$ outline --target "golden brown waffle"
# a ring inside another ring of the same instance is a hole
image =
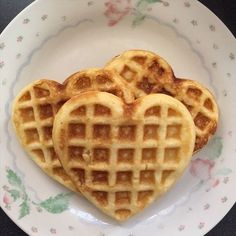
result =
[[[219,117],[218,116],[218,107],[214,98],[214,97],[209,90],[196,81],[183,79],[176,79],[174,84],[165,85],[164,92],[172,96],[182,102],[187,108],[190,112],[194,121],[196,130],[196,137],[195,146],[194,150],[196,151],[200,150],[203,146],[207,144],[208,141],[215,132],[216,130]]]
[[[63,85],[54,81],[46,80],[41,80],[34,82],[23,89],[16,98],[13,105],[12,114],[13,124],[21,144],[38,166],[46,172],[50,176],[65,186],[74,191],[76,190],[70,179],[62,167],[55,152],[52,140],[52,131],[54,118],[56,113],[65,102],[74,95],[79,94],[85,91],[94,90],[105,91],[113,93],[120,97],[126,101],[133,100],[132,95],[129,91],[126,91],[126,86],[115,73],[100,69],[89,69],[75,74],[68,78]]]
[[[130,50],[126,51],[120,55],[115,57],[109,62],[107,64],[104,68],[115,70],[124,80],[128,82],[129,86],[134,92],[136,98],[152,93],[156,93],[162,91],[163,86],[167,83],[172,83],[174,79],[174,75],[171,67],[164,59],[157,55],[149,51],[141,50]]]
[[[147,94],[154,93],[164,93],[174,97],[184,103],[191,113],[195,122],[197,138],[196,137],[195,152],[202,148],[216,131],[218,120],[218,108],[213,95],[202,85],[196,81],[184,79],[178,79],[174,77],[171,67],[162,59],[157,55],[149,51],[137,50],[129,50],[114,58],[107,64],[105,68],[115,71],[120,74],[123,79],[128,82],[129,88],[135,93],[135,97],[138,98]],[[151,68],[154,63],[156,69],[153,71]],[[129,73],[129,76],[125,75]]]
[[[191,159],[195,141],[195,128],[191,115],[184,105],[176,99],[163,94],[152,94],[138,99],[128,105],[116,96],[105,92],[98,92],[94,91],[75,96],[65,103],[55,117],[53,129],[53,139],[56,151],[65,170],[85,197],[106,214],[120,221],[125,220],[139,212],[168,190],[181,175]]]
[[[111,93],[123,99],[126,103],[130,103],[134,100],[134,96],[132,91],[128,89],[128,83],[122,79],[116,72],[104,69],[99,69],[93,68],[95,69],[89,69],[78,72],[70,76],[63,84],[65,87],[64,91],[68,99],[69,98],[82,92],[91,91],[102,91]]]

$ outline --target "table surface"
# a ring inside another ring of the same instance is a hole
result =
[[[236,1],[232,0],[199,0],[218,16],[236,37]],[[33,1],[31,0],[0,0],[0,34],[10,21],[24,8]],[[236,204],[228,213],[221,221],[218,225],[213,228],[206,236],[236,236]],[[12,222],[4,212],[0,208],[0,236],[25,236],[26,234]]]

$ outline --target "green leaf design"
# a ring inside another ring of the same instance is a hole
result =
[[[8,169],[7,172],[7,177],[9,184],[11,184],[13,186],[20,188],[22,187],[22,182],[20,178],[15,172],[10,169]]]
[[[49,212],[55,214],[60,213],[68,209],[69,203],[68,198],[69,194],[67,194],[61,193],[54,197],[51,197],[44,201],[39,204],[40,206]]]
[[[145,0],[146,2],[151,3],[162,2],[162,0]]]
[[[162,0],[141,0],[137,2],[136,6],[141,9],[142,7],[142,10],[144,6],[145,7],[149,4],[160,2],[162,2]]]
[[[220,137],[216,137],[214,138],[213,138],[210,144],[210,148],[208,150],[208,154],[207,152],[209,159],[213,160],[219,158],[221,155],[223,147],[222,138]]]
[[[26,199],[25,202],[24,200],[20,206],[19,205],[20,209],[20,214],[19,219],[20,219],[24,217],[30,213],[30,208],[28,204],[28,202]]]
[[[9,191],[10,194],[14,201],[16,201],[19,197],[20,199],[20,191],[16,190],[17,189],[13,189]]]
[[[149,4],[159,2],[163,2],[160,0],[139,0],[136,5],[137,11],[137,12],[132,24],[134,26],[140,25],[146,17],[146,15],[141,12],[143,12],[147,9]]]
[[[146,16],[144,14],[138,13],[134,19],[132,23],[132,24],[134,27],[140,25],[144,20]]]
[[[231,173],[233,171],[229,168],[221,168],[223,169],[219,169],[216,173],[216,175],[227,175]]]
[[[148,2],[145,0],[141,0],[137,2],[136,6],[139,11],[142,11],[146,9],[148,5]]]

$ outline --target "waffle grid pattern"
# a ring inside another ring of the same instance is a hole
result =
[[[78,119],[72,116],[68,122],[68,169],[79,184],[79,188],[84,185],[89,189],[89,193],[97,202],[97,204],[105,208],[112,208],[113,214],[120,219],[128,217],[154,199],[156,194],[162,189],[166,188],[174,182],[175,178],[173,174],[178,167],[182,150],[181,149],[181,135],[182,117],[173,110],[166,107],[160,109],[156,107],[146,110],[146,121],[144,125],[134,121],[123,126],[115,122],[111,124],[111,114],[104,117],[104,114],[94,117],[95,109],[93,105],[86,105],[86,115],[79,117],[78,126],[84,127],[85,131],[78,130],[77,135],[70,135],[71,124],[75,125]],[[71,153],[71,148],[77,151],[77,155]],[[155,109],[159,110],[159,114],[155,114]],[[110,110],[107,106],[104,110]],[[101,143],[106,143],[106,145],[101,145]],[[158,138],[158,142],[154,139]],[[70,136],[75,138],[70,139]],[[103,151],[106,150],[106,155]]]
[[[107,91],[130,101],[132,101],[133,97],[131,92],[127,90],[125,84],[116,77],[119,76],[112,73],[112,72],[101,69],[92,69],[76,73],[68,78],[63,85],[53,81],[45,80],[36,81],[25,88],[16,99],[13,110],[13,121],[17,132],[21,138],[21,142],[34,161],[48,174],[67,187],[74,191],[76,191],[73,184],[62,167],[57,155],[55,152],[52,137],[52,133],[54,118],[57,112],[63,104],[73,96],[77,95],[83,92],[94,90],[101,91]]]
[[[213,97],[207,89],[195,81],[184,79],[179,79],[175,78],[171,68],[166,62],[153,53],[147,51],[133,50],[125,52],[119,56],[111,60],[106,67],[117,71],[125,81],[127,81],[130,89],[134,91],[136,98],[152,93],[165,93],[176,98],[184,104],[189,110],[193,117],[196,128],[196,138],[195,151],[200,150],[205,145],[206,145],[211,136],[215,133],[218,120],[218,109]]]
[[[27,146],[27,150],[31,153],[38,165],[45,169],[54,175],[58,178],[62,179],[61,181],[68,183],[69,187],[71,184],[69,178],[62,167],[56,154],[54,148],[52,140],[52,136],[53,120],[55,115],[62,104],[62,100],[55,103],[54,98],[51,97],[51,91],[48,89],[40,88],[36,86],[34,87],[30,87],[22,96],[19,100],[17,108],[20,114],[19,118],[21,123],[19,128],[20,132],[23,136],[23,143]]]
[[[65,93],[70,97],[77,95],[82,92],[93,91],[101,91],[108,92],[117,96],[121,98],[125,101],[128,102],[132,102],[134,98],[132,93],[127,87],[126,81],[122,81],[122,80],[119,75],[115,73],[112,71],[105,70],[91,69],[92,70],[78,72],[72,75],[64,82],[65,88]]]
[[[206,144],[208,140],[210,135],[214,134],[217,126],[218,114],[217,106],[214,101],[211,94],[206,90],[202,89],[200,85],[194,82],[187,80],[183,80],[181,88],[182,88],[182,92],[180,96],[177,92],[177,94],[173,96],[182,102],[187,108],[191,114],[194,121],[195,126],[196,130],[196,136],[195,151],[200,149]]]
[[[163,86],[163,84],[171,82],[174,78],[171,67],[161,58],[152,55],[146,56],[138,55],[138,52],[136,56],[128,55],[128,54],[114,60],[118,60],[116,65],[116,61],[114,61],[114,66],[112,63],[107,65],[107,68],[115,69],[120,75],[123,78],[135,89],[135,93],[136,97],[139,97],[148,94],[152,92],[160,92]]]

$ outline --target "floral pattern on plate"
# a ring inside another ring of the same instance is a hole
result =
[[[67,210],[68,210],[69,204],[69,199],[68,199],[71,195],[73,193],[62,193],[57,195],[53,197],[49,197],[49,198],[43,201],[37,203],[31,200],[29,196],[26,191],[25,187],[20,177],[11,169],[7,168],[6,170],[8,182],[9,185],[4,185],[3,188],[4,192],[3,199],[4,206],[7,210],[11,210],[12,207],[16,205],[15,202],[19,206],[19,210],[18,219],[21,219],[30,214],[30,212],[33,205],[36,208],[38,212],[43,212],[41,211],[45,210],[50,213],[56,214],[61,213]]]
[[[8,215],[28,233],[34,235],[73,235],[78,232],[82,235],[88,232],[92,235],[142,235],[155,233],[174,235],[195,235],[204,234],[223,217],[235,201],[235,194],[234,190],[236,169],[235,158],[236,146],[234,141],[236,130],[233,124],[236,118],[236,114],[228,108],[235,106],[235,59],[236,51],[235,40],[217,18],[212,15],[196,1],[127,0],[82,1],[66,0],[59,0],[62,4],[58,4],[58,0],[53,0],[47,3],[39,0],[15,18],[15,22],[6,29],[0,37],[0,84],[5,110],[1,110],[1,121],[3,133],[0,141],[2,150],[6,158],[1,158],[1,205]],[[180,61],[184,61],[186,65],[183,75],[190,76],[199,75],[199,79],[206,83],[215,92],[222,114],[217,135],[213,138],[206,149],[202,150],[194,157],[188,170],[178,186],[161,199],[159,204],[154,204],[152,209],[148,209],[135,219],[139,224],[132,222],[127,222],[129,227],[118,225],[97,212],[84,200],[67,192],[64,188],[56,186],[46,178],[41,180],[46,184],[38,187],[31,183],[38,183],[36,179],[44,177],[33,165],[17,144],[10,122],[10,105],[15,94],[26,84],[36,78],[33,76],[49,76],[60,79],[67,74],[86,66],[100,66],[100,61],[105,62],[110,57],[129,47],[140,47],[158,51],[164,54],[175,68],[178,74],[182,72]],[[101,41],[97,29],[104,34],[104,39],[106,43],[99,45]],[[176,54],[174,58],[170,48],[175,41]],[[52,54],[57,54],[55,68],[51,58]],[[158,28],[156,41],[151,39]],[[91,64],[91,58],[98,58],[95,64]],[[91,42],[91,48],[82,43],[87,42]],[[69,69],[65,72],[59,69],[63,67]],[[150,34],[149,38],[145,37],[145,33]],[[165,43],[159,48],[158,43]],[[186,53],[186,58],[180,57]],[[40,58],[43,54],[47,58]],[[221,40],[224,35],[224,44]],[[48,62],[41,66],[43,61]],[[83,59],[80,55],[86,55]],[[79,38],[78,33],[83,36]]]

